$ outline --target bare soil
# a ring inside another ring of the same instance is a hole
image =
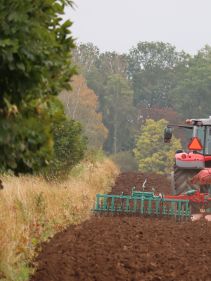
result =
[[[130,194],[132,189],[132,187],[136,186],[136,190],[142,190],[142,186],[145,180],[146,180],[145,189],[143,190],[148,191],[152,191],[152,188],[153,189],[155,193],[159,193],[170,194],[170,190],[171,190],[170,186],[170,182],[167,178],[167,176],[151,174],[149,172],[148,174],[137,172],[127,172],[123,173],[118,177],[114,186],[112,189],[111,193],[114,194],[121,194],[122,191],[126,194]]]
[[[43,244],[42,251],[37,258],[38,268],[31,281],[70,281],[74,280],[95,281],[113,281],[117,280],[130,281],[211,281],[211,224],[203,220],[195,222],[177,222],[173,220],[151,218],[135,217],[111,217],[99,217],[93,216],[91,219],[77,226],[71,226],[63,232],[58,234],[48,243]],[[131,187],[135,185],[139,190],[145,178],[148,177],[147,189],[150,190],[152,186],[159,192],[169,193],[169,183],[165,176],[150,175],[146,175],[139,173],[123,173],[118,177],[112,193],[117,194],[131,192]]]

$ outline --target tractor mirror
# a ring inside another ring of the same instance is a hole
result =
[[[164,141],[165,143],[169,143],[171,141],[173,130],[171,127],[166,127],[164,130]]]

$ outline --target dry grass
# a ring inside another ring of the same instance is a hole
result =
[[[30,272],[28,265],[35,254],[35,250],[40,243],[66,227],[70,224],[77,224],[89,217],[96,193],[103,193],[109,191],[114,179],[118,173],[118,169],[111,161],[107,159],[94,164],[86,163],[81,164],[73,170],[68,180],[62,183],[50,183],[39,177],[22,177],[18,178],[9,176],[3,178],[5,189],[0,191],[0,280],[15,281],[20,281],[27,280]]]

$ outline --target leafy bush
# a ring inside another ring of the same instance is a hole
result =
[[[39,170],[39,168],[45,166],[52,156],[52,149],[53,145],[50,130],[50,126],[46,126],[46,122],[38,118],[31,116],[28,118],[24,118],[21,116],[15,118],[5,119],[1,119],[0,126],[1,135],[0,136],[0,156],[1,170],[13,170],[16,174],[21,173],[27,173]]]
[[[169,173],[173,167],[175,151],[181,148],[181,144],[180,140],[173,137],[170,144],[164,144],[163,137],[163,131],[168,122],[166,120],[162,119],[158,121],[155,121],[151,119],[147,119],[144,126],[141,129],[140,135],[138,137],[136,143],[136,147],[134,151],[135,156],[138,162],[139,168],[142,172],[155,172],[161,174]]]
[[[63,122],[54,125],[53,129],[54,143],[54,157],[50,164],[45,171],[46,175],[51,178],[51,177],[58,178],[64,177],[69,173],[67,172],[83,158],[86,147],[86,138],[82,136],[82,128],[79,122],[72,120],[67,120]]]

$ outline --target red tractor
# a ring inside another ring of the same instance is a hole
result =
[[[188,145],[188,151],[180,150],[176,151],[175,157],[175,161],[174,170],[171,175],[172,187],[172,194],[178,195],[190,190],[194,189],[198,190],[202,193],[207,193],[211,194],[211,116],[207,119],[190,119],[186,120],[186,125],[169,125],[165,128],[164,133],[164,142],[169,143],[172,137],[173,129],[175,127],[184,128],[192,131],[192,137]]]

